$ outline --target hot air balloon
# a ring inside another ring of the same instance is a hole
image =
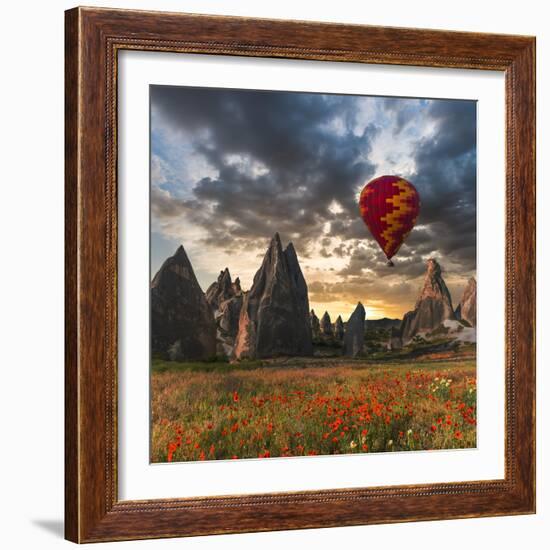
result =
[[[396,253],[416,223],[419,212],[420,202],[419,194],[413,185],[401,176],[385,175],[368,182],[361,192],[359,203],[360,213],[363,220],[387,257],[389,266],[393,266],[391,259]]]

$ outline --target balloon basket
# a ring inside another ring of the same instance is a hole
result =
[[[388,260],[386,265],[389,267],[394,267],[394,263],[390,260]]]

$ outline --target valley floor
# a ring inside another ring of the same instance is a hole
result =
[[[476,372],[475,353],[463,354],[441,354],[414,360],[394,359],[378,361],[337,357],[291,358],[246,362],[235,365],[224,363],[176,363],[153,360],[151,383],[152,391],[152,434],[151,457],[152,462],[281,457],[379,452],[469,448],[476,446]]]

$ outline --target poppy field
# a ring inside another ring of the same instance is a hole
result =
[[[476,376],[475,359],[453,359],[413,363],[369,363],[363,360],[298,360],[235,365],[168,363],[154,360],[151,379],[152,402],[151,417],[152,429],[151,462],[161,462],[305,456],[379,452],[469,448],[476,446]]]

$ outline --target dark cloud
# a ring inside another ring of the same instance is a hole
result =
[[[416,171],[412,178],[422,198],[421,212],[418,223],[429,227],[429,231],[413,231],[407,243],[407,248],[421,250],[430,248],[438,250],[441,256],[457,264],[461,264],[464,270],[470,271],[475,269],[476,257],[475,253],[476,243],[476,103],[471,101],[435,101],[431,105],[427,115],[433,118],[437,125],[433,137],[418,140],[415,157]]]
[[[205,244],[236,253],[240,250],[261,250],[275,231],[294,243],[301,258],[308,258],[314,245],[320,245],[322,257],[347,258],[347,266],[336,273],[344,281],[330,288],[316,288],[314,280],[310,285],[313,296],[328,296],[329,291],[346,296],[360,285],[366,285],[380,296],[393,295],[395,301],[411,292],[410,282],[423,275],[425,256],[436,255],[452,271],[466,277],[475,272],[476,254],[476,103],[471,101],[378,99],[381,107],[375,118],[391,116],[392,136],[397,141],[404,132],[411,133],[419,119],[430,122],[434,129],[426,138],[416,134],[411,161],[415,172],[405,175],[416,185],[421,197],[421,212],[415,229],[397,255],[398,271],[387,269],[385,258],[359,218],[356,197],[358,187],[379,173],[370,158],[373,142],[380,133],[380,120],[371,120],[358,132],[357,113],[361,111],[360,98],[319,94],[152,86],[151,93],[153,120],[184,133],[193,155],[204,158],[217,176],[198,178],[186,198],[171,201],[163,189],[155,191],[152,196],[153,214],[159,217],[176,217],[182,212],[193,223],[206,230]],[[388,165],[397,162],[389,150],[386,156]]]
[[[227,237],[242,239],[270,238],[274,231],[290,236],[299,250],[306,250],[309,243],[321,237],[324,223],[333,220],[345,224],[358,215],[354,189],[374,174],[374,165],[367,160],[376,127],[370,124],[359,136],[352,132],[352,120],[355,98],[309,94],[181,88],[175,87],[152,87],[152,106],[163,119],[193,135],[196,154],[203,155],[219,174],[218,178],[205,178],[197,182],[193,192],[197,201],[211,206],[202,223],[209,231],[213,241]],[[337,215],[328,209],[335,199],[344,210]],[[338,134],[330,127],[336,120],[345,127]],[[223,221],[230,222],[230,229],[221,225]]]

